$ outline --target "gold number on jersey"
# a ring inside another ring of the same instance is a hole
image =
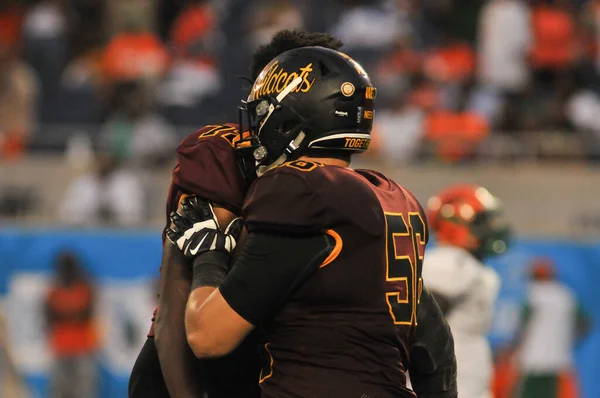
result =
[[[408,212],[406,217],[401,213],[393,213],[385,212],[386,230],[386,281],[394,290],[386,293],[386,299],[394,324],[403,325],[416,325],[416,306],[420,299],[422,288],[421,276],[424,247],[427,241],[427,228],[421,215],[417,212]]]
[[[201,133],[198,138],[202,138],[207,137],[214,136],[221,133],[220,137],[224,139],[234,148],[236,142],[240,139],[239,134],[239,130],[235,127],[231,126],[215,125],[210,125],[205,127],[207,130]]]

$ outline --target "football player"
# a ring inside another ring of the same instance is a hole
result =
[[[258,381],[260,366],[256,342],[251,338],[235,352],[226,358],[205,363],[195,358],[187,343],[184,327],[184,314],[191,283],[191,274],[187,259],[167,240],[163,240],[163,252],[158,309],[155,314],[149,335],[132,371],[129,387],[129,397],[202,397],[206,391],[210,398],[217,397],[232,398],[241,397],[245,398],[259,395]],[[177,164],[173,171],[172,180],[167,199],[167,224],[169,215],[186,195],[193,194],[211,201],[234,215],[241,215],[241,209],[248,184],[240,170],[234,144],[239,138],[238,126],[232,124],[206,126],[188,136],[177,148]],[[261,47],[255,52],[250,74],[254,80],[266,64],[276,56],[289,49],[315,45],[336,49],[343,44],[329,34],[292,31],[281,31],[273,37],[271,42]]]
[[[349,169],[352,154],[365,151],[370,143],[376,91],[363,68],[346,54],[320,47],[306,47],[284,52],[263,69],[242,107],[248,114],[250,136],[237,142],[248,175],[258,175],[247,194],[242,212],[249,236],[230,271],[229,254],[236,245],[240,227],[240,219],[220,228],[208,202],[186,197],[167,234],[185,254],[203,262],[193,268],[193,284],[186,310],[187,339],[198,358],[224,356],[236,348],[257,326],[264,332],[263,365],[260,380],[263,398],[332,397],[392,398],[405,397],[455,397],[456,368],[452,336],[439,308],[421,281],[421,266],[428,234],[424,212],[415,197],[407,190],[376,171]],[[410,369],[414,392],[406,388],[406,371]]]
[[[491,398],[490,384],[493,367],[492,353],[486,338],[493,314],[493,308],[500,286],[500,280],[495,271],[482,263],[486,257],[503,253],[507,248],[509,230],[503,220],[501,202],[483,187],[472,185],[458,185],[447,188],[427,201],[429,226],[435,233],[438,246],[428,251],[424,264],[423,278],[448,320],[454,337],[456,357],[458,366],[458,389],[461,398]]]

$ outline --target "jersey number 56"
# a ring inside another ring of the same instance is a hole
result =
[[[386,281],[394,291],[386,292],[386,300],[394,323],[400,325],[416,325],[416,309],[422,290],[422,281],[421,276],[424,250],[427,239],[427,231],[425,223],[419,212],[410,212],[406,214],[385,212],[386,228]]]

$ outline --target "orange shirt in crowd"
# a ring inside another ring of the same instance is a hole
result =
[[[3,12],[0,12],[0,41],[14,47],[19,41],[21,32],[21,28],[23,20],[23,14],[21,8],[14,6]]]
[[[472,48],[465,44],[455,44],[433,50],[427,57],[425,61],[425,70],[428,76],[438,81],[460,81],[470,77],[474,73],[476,62],[476,57]]]
[[[465,158],[472,154],[475,147],[481,143],[489,134],[489,126],[486,120],[482,117],[474,113],[454,113],[446,111],[436,111],[429,114],[425,123],[425,139],[433,143],[437,154],[444,160],[449,161],[457,161]]]
[[[565,11],[558,8],[547,6],[540,6],[532,11],[532,25],[533,43],[531,51],[531,58],[532,66],[536,68],[562,68],[567,66],[574,60],[576,47],[575,27],[573,17]]]
[[[112,81],[125,80],[132,80],[145,77],[158,77],[165,73],[168,63],[168,54],[159,39],[151,33],[147,32],[145,33],[123,33],[119,34],[112,39],[105,50],[103,55],[102,64],[103,75],[105,79]]]
[[[177,47],[184,48],[188,46],[198,39],[206,35],[214,26],[214,18],[210,8],[203,6],[193,6],[184,10],[175,22],[171,32],[171,38],[173,42]]]
[[[422,58],[419,53],[411,49],[402,49],[383,59],[378,68],[378,73],[383,75],[388,74],[410,74],[418,72],[421,68],[422,64]]]
[[[92,319],[70,320],[65,319],[61,320],[59,319],[50,324],[50,345],[54,353],[59,356],[80,355],[90,353],[96,349],[98,341],[95,324]],[[47,304],[51,311],[59,316],[70,317],[74,317],[80,314],[90,311],[93,305],[93,295],[92,288],[86,284],[81,283],[67,287],[56,287],[51,289],[47,297]]]

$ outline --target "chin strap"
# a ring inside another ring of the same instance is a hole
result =
[[[301,131],[295,139],[289,143],[285,150],[283,154],[272,163],[268,165],[261,165],[257,167],[256,173],[259,177],[267,171],[284,163],[299,147],[307,135],[302,131]]]

